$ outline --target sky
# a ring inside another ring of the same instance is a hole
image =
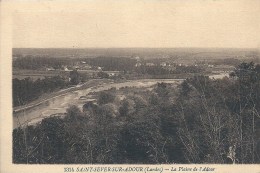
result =
[[[113,1],[89,1],[67,5],[57,3],[41,5],[36,8],[32,7],[18,8],[13,15],[13,47],[18,48],[87,48],[91,47],[96,48],[137,47],[197,47],[260,48],[260,0],[245,1],[241,0],[190,0],[182,1],[174,0],[170,1],[164,0],[119,1],[115,0]]]

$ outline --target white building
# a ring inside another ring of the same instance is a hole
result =
[[[146,63],[146,66],[155,66],[155,64],[153,63]]]
[[[142,64],[139,62],[135,64],[135,67],[140,67]]]
[[[167,63],[166,62],[162,62],[161,64],[160,62],[160,66],[164,66],[163,67],[167,66]]]

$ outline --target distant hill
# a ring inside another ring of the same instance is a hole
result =
[[[82,57],[89,57],[91,58],[101,56],[126,57],[130,57],[139,56],[143,58],[169,58],[173,57],[182,58],[184,57],[189,58],[230,58],[234,58],[259,57],[259,51],[256,49],[248,49],[226,48],[13,48],[13,55],[21,55],[25,56],[28,55],[37,56],[60,57],[69,57],[73,58]]]

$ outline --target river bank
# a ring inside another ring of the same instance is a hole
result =
[[[81,89],[83,89],[87,87],[90,87],[104,83],[110,82],[113,80],[106,79],[108,80],[102,79],[93,79],[91,80],[86,82],[82,84],[80,84],[75,86],[60,90],[59,91],[46,94],[42,95],[41,97],[33,101],[28,104],[20,106],[15,107],[13,108],[13,112],[18,112],[24,110],[29,109],[51,99],[61,96],[69,92],[75,91]]]
[[[57,115],[64,114],[67,108],[72,105],[76,105],[82,107],[85,101],[80,99],[81,96],[87,96],[91,92],[98,92],[112,88],[131,87],[148,87],[154,85],[158,82],[176,83],[176,82],[180,83],[184,79],[142,79],[144,80],[139,80],[119,82],[114,82],[110,80],[89,83],[77,88],[73,90],[42,101],[38,103],[27,108],[21,109],[13,113],[13,128],[18,128],[16,127],[27,125],[31,125],[40,122],[44,118],[48,117],[52,115]]]
[[[98,92],[109,89],[113,87],[117,88],[124,87],[144,87],[151,86],[159,82],[173,83],[182,81],[185,79],[148,79],[126,80],[99,79],[94,79],[82,84],[73,87],[58,91],[59,92],[49,94],[48,97],[41,98],[27,105],[19,107],[14,108],[13,113],[13,128],[16,128],[20,126],[29,125],[37,123],[41,121],[42,119],[52,115],[60,115],[65,113],[67,108],[71,105],[77,105],[81,108],[85,102],[84,100],[80,100],[80,96],[87,96],[91,92]],[[208,77],[215,79],[219,79],[228,75],[224,74],[216,74]]]

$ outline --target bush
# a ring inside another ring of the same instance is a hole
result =
[[[102,72],[98,72],[97,75],[98,77],[103,78],[109,78],[109,74],[101,71]]]
[[[102,105],[103,104],[112,103],[115,99],[115,95],[112,93],[108,91],[101,91],[98,96],[98,104]]]
[[[82,116],[82,112],[81,111],[77,106],[73,105],[71,106],[66,110],[67,114],[66,118],[70,120],[74,120],[81,116]]]
[[[135,102],[133,100],[129,99],[124,99],[121,104],[120,109],[119,107],[119,112],[121,116],[127,116],[135,112],[136,111],[135,106]]]

